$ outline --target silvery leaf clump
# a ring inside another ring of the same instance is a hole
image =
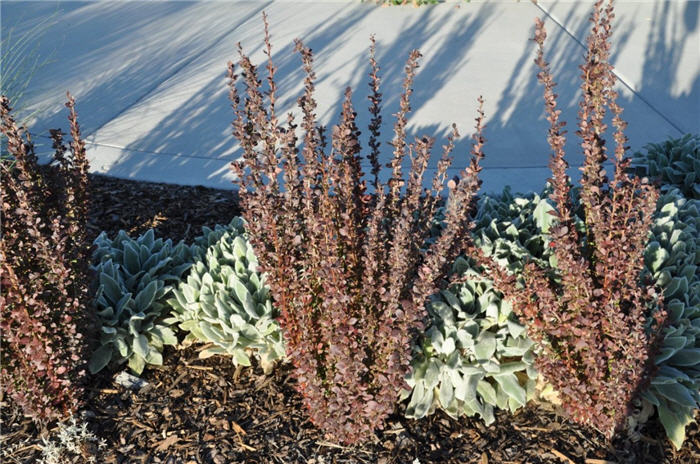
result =
[[[659,368],[649,387],[642,395],[643,399],[656,407],[667,434],[676,447],[680,448],[685,438],[685,426],[693,421],[694,411],[700,407],[700,278],[698,271],[700,264],[700,247],[698,243],[698,233],[700,229],[700,200],[686,199],[678,190],[670,190],[659,199],[656,218],[652,228],[652,235],[645,254],[645,273],[650,274],[658,286],[663,289],[665,306],[668,316],[667,324],[655,363]]]
[[[700,199],[700,134],[687,134],[683,137],[662,142],[649,144],[644,147],[645,151],[636,153],[633,157],[633,163],[636,169],[643,175],[659,181],[665,186],[661,188],[678,188],[687,198]]]
[[[513,272],[519,272],[526,261],[532,260],[543,267],[555,265],[556,261],[548,245],[550,240],[547,234],[554,221],[551,212],[553,208],[547,198],[551,189],[548,185],[542,193],[516,194],[511,193],[510,187],[506,186],[499,195],[484,195],[478,201],[472,234],[473,242],[488,256],[494,255],[498,263]],[[444,208],[438,208],[432,226],[432,236],[438,236],[443,226]]]
[[[555,260],[548,245],[550,240],[547,234],[554,221],[554,217],[551,213],[553,208],[547,199],[547,190],[541,195],[534,193],[526,195],[513,195],[507,186],[499,196],[485,196],[480,200],[473,233],[475,244],[483,250],[487,256],[492,256],[502,266],[515,273],[520,272],[526,261],[533,261],[542,267],[555,265]]]
[[[128,362],[128,366],[139,375],[147,364],[162,365],[162,355],[163,345],[177,345],[177,339],[173,331],[163,319],[167,314],[165,299],[186,270],[192,265],[193,249],[181,242],[174,246],[171,240],[156,239],[152,229],[135,239],[131,238],[126,232],[120,231],[112,241],[104,232],[96,238],[93,261],[99,287],[96,298],[97,316],[100,326],[100,345],[92,355],[88,365],[92,373],[98,372],[112,361],[119,363]]]
[[[245,236],[243,219],[235,218],[228,226],[217,225],[215,229],[204,228],[204,234],[196,240],[197,258],[186,280],[180,283],[168,302],[172,309],[171,317],[167,321],[178,323],[181,329],[188,332],[185,342],[202,342],[212,344],[200,352],[201,357],[222,354],[230,355],[235,365],[249,366],[251,353],[258,357],[261,365],[266,372],[270,370],[274,362],[284,357],[284,345],[279,326],[275,319],[277,313],[272,303],[264,276],[257,271],[258,263],[253,251]]]
[[[419,418],[431,413],[438,407],[454,417],[462,415],[480,415],[488,424],[494,420],[494,408],[515,410],[534,397],[537,374],[534,368],[533,342],[527,337],[525,328],[512,313],[512,308],[493,287],[491,281],[482,276],[466,259],[459,257],[454,264],[453,273],[463,277],[464,282],[434,296],[427,308],[431,319],[420,346],[414,348],[413,368],[406,381],[411,389],[402,393],[403,398],[411,397],[406,412],[408,417]],[[494,255],[500,264],[514,271],[521,270],[525,260],[533,259],[548,263],[550,259],[546,234],[551,223],[550,204],[540,195],[514,196],[506,188],[500,196],[484,196],[480,200],[473,233],[475,243],[489,256]],[[436,229],[440,227],[438,210]]]
[[[402,397],[411,397],[406,410],[406,417],[420,418],[440,408],[453,417],[480,415],[488,425],[494,421],[494,407],[516,411],[535,395],[535,381],[537,374],[533,367],[534,358],[532,341],[527,338],[525,328],[513,318],[511,305],[493,288],[492,283],[473,269],[465,259],[459,257],[454,266],[454,271],[468,277],[465,282],[435,295],[428,308],[432,323],[414,357],[411,372],[406,380],[412,391],[404,391]]]

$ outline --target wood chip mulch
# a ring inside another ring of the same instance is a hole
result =
[[[88,227],[91,239],[95,237],[102,231],[106,231],[112,236],[122,228],[133,236],[137,236],[153,227],[156,236],[170,238],[174,241],[184,240],[189,243],[201,233],[201,227],[227,223],[239,213],[236,193],[230,190],[220,190],[196,186],[186,186],[125,180],[99,175],[92,175],[90,179],[91,191],[90,217]]]
[[[306,418],[287,365],[278,366],[272,375],[266,377],[258,367],[236,370],[229,359],[221,357],[200,360],[195,346],[179,351],[166,346],[164,367],[147,369],[141,377],[149,384],[137,391],[128,390],[114,382],[115,372],[103,372],[91,378],[83,419],[94,434],[107,441],[103,451],[94,446],[85,446],[81,456],[65,462],[87,462],[91,456],[96,463],[156,463],[179,464],[212,463],[281,463],[330,464],[334,463],[419,464],[437,463],[568,464],[655,464],[660,463],[687,464],[700,463],[700,432],[697,422],[687,428],[688,437],[682,451],[675,452],[655,417],[641,429],[635,441],[621,435],[609,444],[594,430],[573,424],[546,407],[531,405],[514,415],[499,411],[494,424],[486,426],[478,419],[463,418],[455,420],[440,412],[419,421],[405,419],[401,414],[402,404],[383,431],[377,432],[373,440],[361,446],[347,447],[327,440]],[[158,235],[189,242],[200,233],[202,226],[228,222],[238,211],[233,192],[202,188],[119,180],[103,176],[93,176],[91,185],[93,202],[90,224],[92,237],[104,229],[112,235],[121,228],[137,235],[154,226]],[[41,457],[40,438],[49,434],[47,430],[40,431],[7,400],[0,397],[2,412],[0,448],[14,446],[15,451],[0,460],[4,463],[37,463]]]

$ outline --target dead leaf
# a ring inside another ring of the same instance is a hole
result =
[[[246,431],[238,424],[235,421],[231,420],[230,422],[232,427],[235,432],[239,434],[244,436],[246,435]]]
[[[575,462],[569,458],[569,457],[555,449],[551,449],[551,452],[560,459],[564,461],[569,464],[575,464]]]
[[[179,440],[178,436],[173,434],[164,439],[165,440],[160,441],[156,448],[156,451],[160,452],[164,452],[165,451],[171,446],[178,442]]]

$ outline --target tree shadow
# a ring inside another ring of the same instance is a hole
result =
[[[619,93],[618,102],[625,110],[622,117],[631,123],[625,131],[632,151],[640,149],[647,143],[680,136],[687,131],[698,131],[700,103],[700,68],[695,72],[682,72],[689,54],[683,52],[684,47],[697,47],[697,27],[698,3],[688,2],[684,9],[678,5],[637,5],[637,9],[622,9],[618,11],[613,26],[611,60],[619,79],[616,89]],[[518,59],[516,68],[522,71],[511,76],[498,102],[498,109],[488,122],[485,133],[490,142],[486,143],[485,175],[495,175],[499,183],[512,185],[515,191],[538,191],[551,173],[547,167],[551,151],[546,141],[548,123],[544,117],[543,87],[537,81],[537,70],[534,64],[535,44],[531,43]],[[579,180],[583,155],[576,132],[580,79],[580,69],[585,51],[585,41],[589,31],[588,13],[580,10],[590,10],[590,5],[565,2],[550,2],[544,5],[554,18],[543,15],[548,33],[545,49],[545,58],[551,62],[562,120],[568,123],[566,151],[573,181]],[[512,164],[490,163],[489,154],[517,151],[519,156]],[[639,46],[640,35],[645,39],[643,48]],[[611,148],[614,144],[611,134],[607,137]],[[606,123],[611,127],[611,120],[608,116]],[[567,29],[556,26],[555,21]],[[607,163],[609,173],[612,166]]]
[[[213,3],[201,4],[186,2],[109,2],[105,3],[69,2],[4,2],[0,5],[4,25],[22,19],[17,28],[29,27],[41,17],[60,9],[60,14],[48,25],[43,39],[38,44],[38,56],[53,56],[54,60],[42,69],[27,93],[27,113],[40,108],[33,125],[38,132],[65,125],[64,103],[66,90],[70,90],[77,98],[80,110],[91,117],[81,120],[84,135],[89,135],[152,91],[157,83],[175,74],[223,36],[263,9],[266,3],[252,3],[239,6],[236,18],[223,14],[226,5]],[[212,10],[220,10],[222,14],[211,14]]]
[[[330,3],[313,3],[314,14],[291,3],[276,3],[268,9],[278,81],[277,113],[282,119],[287,110],[298,114],[295,101],[303,91],[303,75],[292,39],[299,36],[315,53],[317,115],[323,125],[337,122],[345,87],[351,85],[364,147],[368,137],[367,88],[369,33],[376,32],[383,93],[382,162],[390,160],[394,113],[398,112],[405,60],[412,49],[421,47],[424,56],[415,82],[408,127],[409,141],[422,134],[436,137],[435,152],[429,168],[433,170],[454,120],[463,136],[457,141],[451,177],[467,165],[477,96],[484,92],[487,123],[483,178],[485,191],[496,191],[509,184],[516,191],[539,191],[549,174],[549,158],[541,88],[536,78],[530,17],[545,17],[545,8],[557,21],[547,17],[547,59],[551,60],[563,119],[575,127],[580,70],[590,5],[567,2],[540,2],[542,8],[529,3],[510,3],[507,9],[492,3],[445,5],[416,9]],[[229,128],[232,116],[226,88],[225,62],[237,59],[236,43],[240,41],[265,79],[261,12],[268,4],[215,4],[166,3],[136,11],[131,4],[103,6],[72,4],[59,28],[68,26],[63,45],[71,50],[35,92],[39,100],[55,99],[57,109],[64,95],[54,90],[70,83],[78,99],[78,110],[91,117],[82,119],[94,170],[118,177],[232,188],[228,162],[241,155]],[[700,132],[697,101],[700,96],[700,70],[692,72],[692,48],[698,35],[698,2],[619,6],[613,34],[612,59],[627,86],[619,84],[620,102],[631,119],[627,133],[633,148],[689,130]],[[566,147],[574,179],[582,160],[573,128]],[[64,114],[59,109],[40,120],[39,128],[64,125]]]
[[[195,183],[231,187],[228,163],[238,155],[238,148],[231,134],[232,115],[224,75],[226,60],[238,58],[235,44],[239,41],[259,66],[260,78],[266,78],[262,48],[262,20],[255,18],[235,33],[205,59],[194,63],[178,75],[178,81],[155,90],[141,106],[137,105],[113,127],[111,123],[100,131],[100,158],[108,158],[114,152],[114,162],[104,167],[101,171],[120,177],[141,177],[168,169],[170,182]],[[384,100],[384,162],[388,162],[391,153],[386,150],[394,122],[391,114],[398,111],[404,63],[411,50],[430,39],[440,25],[448,22],[449,29],[431,43],[416,80],[412,101],[414,114],[429,103],[435,90],[443,87],[453,74],[467,64],[470,39],[489,23],[495,9],[486,5],[465,18],[450,19],[450,10],[444,9],[440,12],[425,9],[404,19],[400,29],[401,40],[390,40],[377,33],[377,57],[382,68]],[[344,88],[349,85],[356,90],[353,99],[358,113],[358,126],[366,128],[369,122],[366,106],[369,90],[367,86],[369,35],[367,21],[374,23],[379,29],[387,14],[387,10],[368,7],[360,10],[344,5],[329,6],[330,15],[322,27],[306,28],[299,36],[315,55],[317,113],[322,124],[334,123],[341,106]],[[278,68],[278,89],[277,114],[283,118],[287,110],[298,114],[295,101],[303,92],[303,76],[298,55],[294,51],[293,34],[287,30],[282,34],[276,34],[276,26],[280,21],[293,22],[295,17],[270,14],[273,45],[273,59]],[[141,135],[128,141],[123,151],[109,146],[110,136],[133,132]],[[352,46],[337,52],[352,39]],[[365,145],[368,131],[363,130]],[[378,12],[380,17],[370,17]]]

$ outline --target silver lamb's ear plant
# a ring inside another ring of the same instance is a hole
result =
[[[403,392],[403,397],[412,397],[407,409],[408,417],[422,417],[440,407],[452,416],[480,414],[488,424],[493,420],[493,408],[517,408],[524,392],[529,401],[536,374],[532,365],[532,343],[509,313],[509,307],[482,277],[461,258],[455,264],[455,273],[468,276],[466,283],[436,297],[429,307],[432,323],[426,332],[422,346],[416,348],[408,383],[413,390]],[[668,436],[676,448],[680,448],[685,438],[685,428],[694,418],[694,411],[700,407],[700,253],[697,234],[700,229],[700,200],[686,198],[680,191],[670,186],[658,201],[656,217],[645,253],[645,275],[650,276],[663,291],[669,318],[656,360],[658,371],[643,395],[644,410],[655,406]],[[551,205],[541,196],[514,197],[507,189],[500,197],[482,197],[475,222],[474,241],[487,255],[494,255],[499,264],[517,274],[526,260],[533,260],[543,266],[557,266],[549,248],[548,230],[552,222]],[[500,372],[508,372],[512,367],[516,369],[521,391],[512,383],[509,392],[497,390],[501,385],[497,380]]]
[[[460,257],[454,263],[453,274],[460,277],[464,282],[436,295],[428,306],[431,322],[420,347],[415,347],[411,373],[406,380],[412,390],[402,392],[402,398],[411,397],[405,414],[412,418],[420,418],[439,408],[454,417],[480,415],[488,425],[494,421],[494,408],[515,410],[534,397],[537,374],[534,368],[533,343],[528,337],[524,326],[519,323],[512,313],[511,307],[493,287],[491,281],[485,278],[466,260]],[[507,188],[501,195],[494,197],[485,196],[480,200],[473,233],[475,243],[489,256],[494,256],[500,264],[515,271],[520,269],[528,258],[548,263],[550,257],[546,233],[551,225],[550,204],[536,193],[525,197],[513,196]]]
[[[510,306],[493,287],[491,282],[481,276],[461,257],[455,262],[455,272],[468,278],[465,282],[442,292],[427,306],[433,323],[426,332],[422,345],[413,360],[411,373],[406,381],[413,391],[404,391],[402,397],[411,397],[406,410],[406,417],[419,418],[431,413],[438,407],[453,417],[480,415],[488,425],[494,421],[493,407],[514,411],[534,397],[536,373],[532,365],[534,361],[533,342],[527,338],[524,327],[514,320]]]
[[[642,395],[643,400],[656,407],[661,421],[668,436],[678,450],[685,439],[685,428],[694,418],[694,411],[700,407],[700,276],[698,272],[700,265],[700,248],[698,244],[700,227],[700,200],[687,199],[677,190],[670,190],[659,198],[655,221],[651,229],[652,236],[645,252],[645,271],[663,291],[668,319],[660,349],[655,359],[658,370],[649,387]]]
[[[93,255],[94,269],[98,277],[99,288],[96,296],[97,314],[100,325],[100,345],[89,360],[89,370],[94,373],[101,370],[113,360],[119,363],[126,362],[135,373],[140,374],[147,364],[162,365],[162,351],[164,345],[177,345],[177,339],[174,333],[163,320],[167,312],[164,300],[185,271],[192,265],[192,248],[181,242],[174,246],[171,240],[156,239],[152,229],[136,239],[130,238],[126,232],[120,231],[113,241],[103,232],[95,241],[96,248]]]
[[[185,341],[211,343],[210,347],[200,351],[200,358],[222,353],[230,355],[235,365],[250,366],[250,353],[258,357],[265,372],[269,373],[275,361],[284,358],[284,345],[279,326],[275,320],[277,313],[272,304],[264,276],[257,272],[257,260],[245,236],[243,219],[235,218],[227,227],[217,225],[215,229],[204,228],[204,235],[196,240],[197,258],[185,282],[181,282],[168,302],[172,309],[171,317],[167,322],[178,323],[182,330],[189,332]]]
[[[686,134],[685,136],[675,139],[670,139],[661,143],[655,143],[649,144],[644,147],[645,152],[638,152],[633,155],[633,168],[644,176],[661,181],[663,190],[678,188],[686,198],[700,199],[700,134]]]
[[[475,218],[474,239],[475,244],[482,249],[487,256],[493,256],[499,264],[513,272],[521,272],[526,261],[532,261],[541,266],[554,265],[555,259],[549,247],[550,240],[547,234],[554,221],[553,208],[547,199],[549,187],[540,195],[533,193],[526,195],[512,195],[510,188],[506,187],[500,196],[484,196],[479,203],[478,212]]]

